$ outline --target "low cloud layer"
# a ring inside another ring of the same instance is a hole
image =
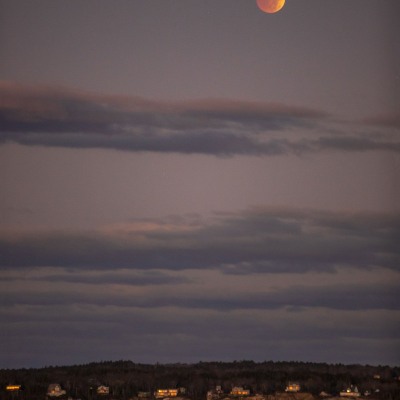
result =
[[[225,273],[243,275],[257,273],[302,273],[308,271],[333,271],[341,265],[359,269],[382,267],[399,270],[399,215],[375,213],[338,213],[330,212],[255,208],[239,213],[216,214],[213,219],[205,221],[188,219],[144,220],[94,231],[52,231],[0,233],[0,265],[1,269],[52,266],[72,268],[111,270],[121,268],[141,270],[158,269],[166,270],[219,269]]]
[[[369,119],[362,130],[359,125],[333,121],[322,111],[279,104],[226,100],[203,100],[174,103],[151,101],[141,98],[94,94],[54,87],[26,86],[3,81],[0,85],[0,143],[14,142],[25,145],[77,148],[99,148],[138,152],[154,152],[192,154],[204,154],[220,156],[247,155],[261,156],[344,150],[353,152],[380,150],[400,152],[400,143],[395,131],[396,125],[386,122],[394,120],[382,117]],[[389,130],[389,134],[381,135],[385,129]]]
[[[258,360],[283,358],[337,362],[398,362],[398,333],[400,326],[398,291],[400,277],[399,264],[399,215],[378,213],[346,213],[311,210],[260,208],[236,212],[217,213],[209,219],[195,215],[152,219],[138,219],[88,232],[52,231],[5,231],[1,232],[0,338],[9,351],[4,366],[38,365],[82,362],[86,360],[129,358],[139,362],[192,362],[209,359],[228,360],[246,358]]]
[[[393,296],[393,287],[382,299],[373,286],[366,287],[327,288],[325,301],[322,288],[311,287],[302,291],[296,289],[277,291],[269,296],[269,300],[274,302],[274,307],[268,305],[268,294],[264,299],[265,305],[261,307],[261,301],[252,305],[252,292],[248,291],[248,300],[229,292],[223,285],[217,294],[204,285],[202,298],[180,296],[180,287],[174,287],[175,296],[160,288],[157,302],[148,294],[148,304],[139,303],[133,292],[124,292],[124,286],[119,287],[119,302],[112,286],[103,287],[96,297],[85,286],[81,287],[70,284],[60,289],[37,294],[35,300],[32,288],[26,287],[26,294],[6,292],[7,298],[15,298],[13,304],[9,301],[0,307],[0,336],[8,351],[3,365],[34,365],[72,363],[86,360],[125,358],[146,362],[167,361],[192,362],[202,360],[229,360],[246,357],[257,360],[270,359],[281,359],[287,357],[318,361],[349,362],[369,362],[373,360],[395,360],[400,321],[398,308],[386,308],[384,304],[389,296]],[[225,297],[224,302],[231,307],[222,306],[221,297]],[[290,305],[300,300],[300,307]],[[242,283],[238,279],[237,288]],[[335,307],[334,300],[340,305]],[[246,300],[238,306],[240,300]],[[372,288],[372,295],[367,294]]]
[[[169,307],[181,309],[210,310],[221,312],[230,312],[236,310],[267,310],[286,309],[293,312],[300,312],[304,309],[315,308],[322,308],[332,310],[400,310],[400,306],[397,300],[398,284],[387,284],[379,287],[369,284],[350,285],[346,284],[334,285],[302,286],[296,285],[283,289],[266,289],[262,293],[252,289],[245,293],[220,293],[216,292],[206,293],[188,293],[180,291],[179,284],[165,280],[164,285],[176,288],[172,291],[159,289],[146,291],[145,297],[142,290],[131,290],[125,287],[130,283],[117,283],[126,290],[116,291],[106,289],[101,291],[80,285],[71,290],[72,285],[53,285],[39,291],[31,283],[30,288],[21,293],[12,289],[3,289],[4,298],[2,302],[3,307],[26,306],[67,306],[71,304],[79,304],[83,306],[111,306],[121,308],[156,309]],[[112,279],[107,285],[115,285]],[[237,286],[241,280],[237,277]],[[47,283],[45,279],[39,282]],[[66,280],[64,283],[71,283]]]

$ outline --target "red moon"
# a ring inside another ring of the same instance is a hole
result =
[[[259,8],[263,11],[267,13],[273,13],[277,12],[282,9],[285,3],[285,0],[257,0],[257,4]]]

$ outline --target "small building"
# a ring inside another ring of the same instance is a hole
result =
[[[99,385],[101,386],[98,386],[96,391],[98,395],[109,395],[110,391],[110,388],[109,387],[104,385]]]
[[[361,396],[360,392],[358,390],[357,386],[350,386],[345,390],[340,392],[340,397],[345,397],[356,398]]]
[[[209,390],[207,393],[207,397],[206,395],[207,400],[219,400],[223,392],[221,385],[218,385],[214,388],[216,389]]]
[[[139,393],[138,391],[138,398],[143,399],[147,399],[151,397],[151,392],[140,391]]]
[[[212,400],[217,398],[214,392],[210,390],[211,391],[207,391],[206,398],[208,400]]]
[[[21,385],[7,385],[6,387],[6,391],[11,392],[17,392],[21,390]]]
[[[301,387],[299,383],[295,382],[289,382],[286,387],[285,390],[285,392],[296,393],[300,391],[301,389]]]
[[[177,397],[178,395],[178,389],[157,389],[154,395],[156,399],[161,399],[166,398]]]
[[[233,387],[230,393],[230,395],[235,396],[249,396],[250,394],[250,390],[246,389],[245,389],[242,387]]]
[[[53,383],[48,386],[47,396],[52,397],[58,397],[66,394],[66,391],[61,388],[61,384],[60,386],[58,383]]]
[[[319,393],[319,397],[325,398],[328,397],[332,397],[331,394],[328,393],[324,391],[322,391]]]

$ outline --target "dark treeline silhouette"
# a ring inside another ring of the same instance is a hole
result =
[[[96,395],[96,389],[100,384],[110,386],[110,394],[102,399],[128,400],[136,398],[139,392],[153,392],[158,388],[186,388],[188,398],[195,400],[205,400],[207,391],[220,385],[224,392],[228,392],[235,386],[242,386],[254,393],[271,394],[284,391],[288,381],[295,381],[301,384],[302,391],[317,395],[323,391],[334,396],[351,385],[356,385],[361,393],[368,391],[373,399],[392,400],[400,400],[400,367],[294,362],[261,362],[245,361],[223,362],[201,362],[194,364],[139,364],[129,361],[105,361],[82,365],[47,367],[36,369],[0,369],[0,400],[45,400],[48,386],[52,383],[59,383],[66,391],[65,399],[99,400],[100,396]],[[6,390],[6,385],[19,384],[23,387],[19,392],[10,392]]]

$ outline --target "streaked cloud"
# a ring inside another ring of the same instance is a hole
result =
[[[0,234],[0,265],[2,269],[44,266],[56,266],[66,268],[99,269],[109,270],[125,268],[139,270],[158,269],[175,271],[191,269],[219,269],[227,274],[280,273],[302,273],[308,271],[333,271],[341,265],[359,269],[382,267],[399,270],[399,214],[372,213],[372,212],[346,213],[311,210],[276,209],[260,207],[237,212],[215,214],[213,219],[206,220],[177,218],[132,221],[132,225],[126,224],[90,231],[45,231],[17,232],[5,231]]]
[[[89,93],[59,87],[27,86],[3,81],[0,85],[0,118],[1,124],[0,143],[14,142],[25,145],[77,148],[101,148],[137,152],[153,152],[195,154],[206,154],[220,156],[247,155],[261,156],[341,150],[350,151],[371,151],[375,150],[400,151],[400,142],[393,132],[384,136],[368,134],[367,124],[364,128],[341,121],[335,121],[321,110],[271,103],[214,99],[180,102],[164,102],[147,100],[139,97],[118,96]]]
[[[0,282],[21,282],[26,281],[31,283],[36,282],[45,282],[57,284],[61,282],[66,283],[90,285],[119,285],[140,286],[173,284],[177,285],[189,282],[187,278],[180,276],[172,276],[160,271],[153,270],[149,271],[127,270],[121,269],[110,271],[93,271],[61,270],[49,272],[44,272],[45,268],[40,268],[40,272],[29,276],[8,276],[0,277]]]
[[[265,310],[286,309],[292,312],[300,312],[305,309],[312,308],[323,308],[333,310],[400,310],[400,306],[397,300],[398,285],[394,283],[388,283],[379,287],[370,284],[348,285],[349,284],[308,286],[296,285],[281,289],[267,288],[262,292],[250,288],[245,293],[211,292],[199,293],[195,285],[192,293],[179,290],[179,281],[175,282],[165,279],[163,283],[167,289],[145,290],[130,290],[125,287],[131,283],[116,282],[111,279],[103,290],[87,290],[87,285],[93,284],[77,279],[75,283],[65,280],[63,284],[43,285],[47,281],[43,278],[41,289],[31,281],[22,293],[15,288],[11,289],[4,287],[2,291],[5,296],[2,306],[9,307],[21,305],[40,306],[65,306],[69,304],[79,304],[83,306],[100,306],[131,307],[148,309],[172,307],[177,308],[212,310],[222,312],[230,312],[234,310]],[[121,285],[119,291],[111,288],[116,284]],[[240,285],[240,278],[237,278],[236,285]],[[145,288],[149,284],[144,282]],[[106,285],[106,281],[101,284]]]
[[[383,355],[392,354],[393,361],[397,357],[390,351],[398,346],[399,312],[392,310],[328,310],[323,307],[314,307],[294,312],[287,308],[271,309],[241,309],[229,311],[165,306],[156,308],[121,307],[113,305],[74,303],[72,294],[70,304],[25,305],[21,304],[6,308],[0,307],[2,341],[12,353],[14,349],[22,360],[33,350],[38,353],[37,362],[52,360],[59,362],[69,360],[64,354],[79,354],[83,360],[87,357],[94,361],[99,358],[122,357],[132,354],[136,361],[146,360],[150,362],[163,361],[190,361],[214,359],[217,350],[219,360],[229,359],[233,357],[242,358],[247,354],[252,359],[261,360],[268,356],[279,359],[284,354],[290,354],[295,358],[301,355],[309,359],[324,361],[325,357],[333,358],[334,362],[344,362],[358,353],[362,363]],[[333,341],[341,348],[341,352],[329,345]],[[246,346],[241,345],[244,335],[247,339]],[[365,346],[370,346],[370,351],[364,352]],[[28,337],[29,341],[21,340]]]

